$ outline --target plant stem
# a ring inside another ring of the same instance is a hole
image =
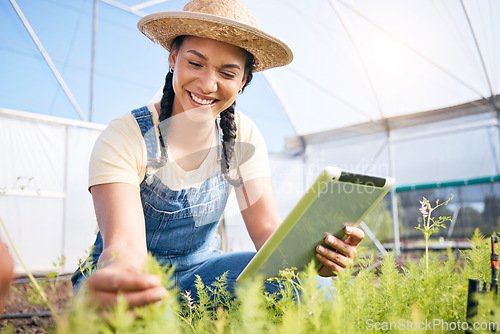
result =
[[[19,262],[35,287],[45,305],[50,311],[57,323],[59,319],[56,312],[50,304],[46,295],[39,285],[34,277],[28,269],[17,250],[11,237],[10,236],[2,218],[0,216],[0,222],[8,240],[11,246],[11,248],[14,252],[19,261]]]
[[[429,233],[426,232],[424,235],[425,235],[425,252],[426,268],[426,276],[428,276],[428,245]]]
[[[429,259],[428,251],[428,247],[430,232],[430,219],[432,211],[432,209],[429,209],[429,211],[426,222],[424,223],[425,233],[424,231],[425,241],[425,249],[426,269],[426,277],[428,277],[428,261],[429,263],[428,257]]]

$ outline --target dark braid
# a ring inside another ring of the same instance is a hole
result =
[[[221,161],[221,170],[226,180],[232,185],[236,187],[240,186],[242,183],[242,179],[240,175],[236,179],[231,179],[229,174],[230,164],[234,151],[235,142],[237,131],[237,126],[235,120],[235,114],[234,116],[236,101],[233,104],[221,113],[220,125],[223,133],[223,158]],[[247,79],[241,91],[243,92],[244,88],[250,83],[253,77],[253,73],[252,71],[254,63],[254,56],[245,50],[246,55],[245,72]]]
[[[237,130],[234,113],[235,111],[235,101],[233,104],[221,113],[220,125],[222,130],[223,136],[223,156],[221,160],[221,170],[226,180],[232,185],[236,187],[240,186],[242,182],[241,178],[239,177],[236,179],[231,179],[229,174],[230,164],[234,151],[235,141]]]
[[[172,83],[172,78],[173,76],[171,72],[168,72],[166,76],[165,83],[163,91],[163,95],[160,104],[160,109],[158,131],[159,135],[160,149],[160,161],[154,161],[152,165],[154,169],[155,168],[159,168],[165,165],[167,161],[167,157],[166,146],[163,138],[163,134],[165,134],[168,127],[168,123],[167,119],[171,116],[174,97],[174,93]]]
[[[161,108],[160,110],[159,121],[161,122],[167,119],[171,116],[174,98],[175,95],[172,84],[173,74],[169,71],[166,76],[165,83],[163,90],[163,95],[160,104]]]
[[[173,105],[175,94],[172,83],[173,81],[173,74],[170,70],[166,76],[163,91],[163,95],[160,104],[160,109],[158,130],[159,134],[160,150],[161,154],[160,161],[156,161],[152,164],[154,168],[159,168],[165,165],[167,161],[167,157],[166,146],[163,138],[167,131],[168,123],[167,119],[171,117]],[[179,36],[174,39],[172,47],[178,50],[183,41],[186,36]]]

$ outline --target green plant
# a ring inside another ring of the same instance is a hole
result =
[[[433,208],[429,201],[424,196],[422,201],[420,201],[421,206],[419,210],[421,212],[423,220],[423,224],[421,226],[420,222],[416,228],[424,233],[425,245],[425,252],[426,274],[428,274],[428,265],[429,261],[428,250],[429,239],[432,234],[439,231],[439,228],[446,228],[445,222],[451,221],[451,216],[440,216],[436,219],[432,216],[432,212],[438,208],[447,205],[453,198],[453,194],[449,199],[445,201],[440,203],[437,199]]]
[[[329,287],[319,286],[313,262],[301,274],[293,269],[282,271],[279,277],[269,280],[281,286],[277,293],[271,294],[266,292],[261,281],[257,281],[238,286],[234,296],[227,290],[227,276],[223,275],[212,284],[207,285],[198,277],[196,283],[197,292],[178,291],[173,282],[173,269],[162,267],[151,256],[145,271],[159,275],[169,292],[161,303],[130,309],[123,298],[119,298],[117,305],[105,310],[93,308],[86,303],[84,292],[74,298],[72,312],[56,317],[56,334],[103,333],[263,333],[359,333],[376,332],[404,333],[408,331],[421,332],[446,333],[462,332],[466,324],[466,306],[468,279],[475,278],[488,281],[490,244],[488,239],[476,231],[470,240],[471,248],[454,255],[453,251],[427,253],[418,261],[409,260],[404,262],[392,253],[380,260],[373,257],[357,258],[354,266],[348,268],[333,279]],[[475,321],[488,321],[499,318],[500,314],[492,315],[492,311],[500,306],[496,300],[487,298]]]

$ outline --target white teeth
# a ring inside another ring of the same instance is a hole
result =
[[[216,99],[208,100],[207,100],[199,98],[192,93],[190,93],[191,96],[194,101],[198,103],[203,105],[207,105],[212,104],[215,100]]]

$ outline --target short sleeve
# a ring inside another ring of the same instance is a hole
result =
[[[235,146],[235,160],[238,168],[237,169],[240,175],[245,181],[258,178],[267,177],[271,176],[269,164],[268,153],[264,138],[253,121],[245,115],[239,112],[236,112],[236,118],[238,129],[238,133]]]
[[[131,184],[139,188],[142,180],[145,174],[147,160],[145,144],[138,125],[131,113],[128,113],[123,116],[112,121],[109,125],[101,134],[98,138],[95,144],[91,155],[89,169],[89,188],[94,185],[119,182]]]

